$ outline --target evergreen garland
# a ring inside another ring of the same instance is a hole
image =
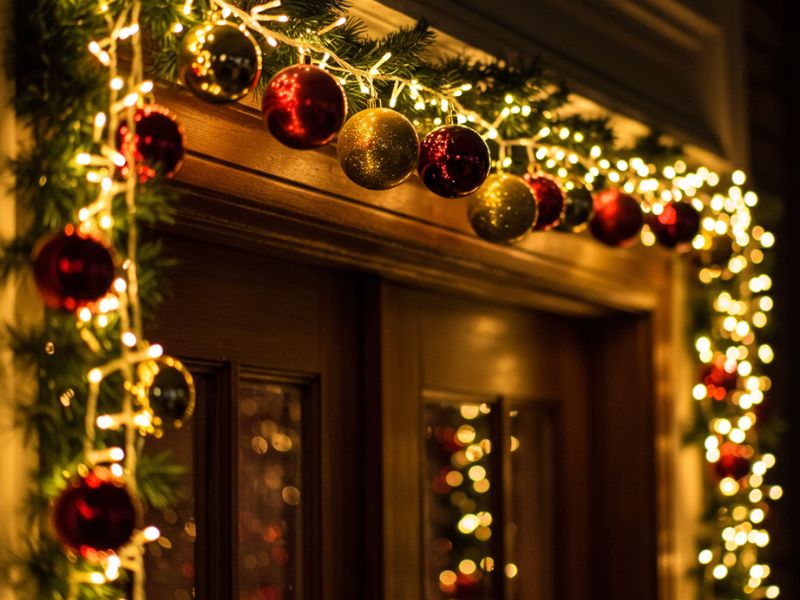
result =
[[[27,275],[34,244],[45,235],[75,221],[76,213],[95,192],[73,160],[76,153],[92,145],[92,120],[99,107],[107,104],[108,90],[102,69],[85,49],[105,29],[96,0],[20,0],[15,3],[13,56],[8,66],[16,83],[14,109],[31,134],[12,165],[17,201],[30,212],[30,227],[0,247],[0,284]],[[527,150],[514,141],[535,139],[588,158],[596,149],[613,164],[638,158],[653,169],[647,176],[658,178],[680,158],[681,150],[654,133],[639,139],[632,148],[619,148],[607,118],[600,116],[558,116],[570,96],[565,85],[537,61],[515,64],[502,60],[485,63],[457,56],[437,63],[429,59],[436,35],[425,22],[399,29],[380,39],[367,37],[363,23],[354,19],[318,38],[306,31],[318,31],[345,14],[350,4],[342,0],[287,0],[280,9],[290,19],[273,27],[285,35],[325,45],[355,67],[366,71],[388,51],[393,56],[381,66],[381,75],[418,81],[421,87],[452,92],[460,87],[459,102],[477,113],[493,117],[507,108],[509,97],[530,107],[526,113],[512,113],[500,121],[497,131],[512,172],[523,173],[528,165]],[[48,532],[48,506],[65,482],[63,472],[73,471],[83,454],[86,367],[114,359],[119,322],[91,330],[99,345],[94,351],[82,340],[72,315],[46,310],[41,323],[29,329],[8,325],[5,337],[21,364],[28,365],[37,378],[38,390],[33,399],[20,399],[19,414],[30,440],[37,440],[39,460],[26,505],[32,532],[22,594],[38,598],[67,598],[67,558]],[[185,30],[206,20],[212,8],[208,2],[195,3],[188,15],[176,0],[143,0],[140,23],[147,46],[148,73],[166,86],[176,81],[176,56],[181,41],[176,29]],[[168,508],[179,500],[172,492],[183,471],[168,456],[140,457],[140,495],[153,508]],[[148,241],[139,246],[140,294],[150,315],[162,300],[166,282],[164,270],[170,263],[157,241]],[[154,180],[139,185],[137,219],[144,227],[170,222],[176,191]],[[702,312],[697,329],[705,333],[721,316],[708,307],[725,290],[739,291],[740,282],[754,272],[732,273],[723,264],[721,274],[696,291]],[[748,577],[745,570],[716,582],[705,570],[698,570],[712,598],[739,599]],[[420,110],[409,93],[397,96],[397,110],[411,116],[423,134],[436,125],[442,109],[428,105]],[[262,85],[277,71],[298,61],[295,48],[282,44],[275,49],[259,38],[265,58]],[[708,548],[719,544],[717,524],[727,518],[735,500],[710,492],[708,499]],[[734,412],[712,403],[711,407],[698,405],[698,428],[693,440],[702,441],[709,435],[707,423]],[[121,201],[114,206],[114,245],[123,256],[127,243],[125,207]],[[351,114],[365,107],[367,97],[356,79],[348,77],[345,87]],[[80,587],[80,598],[116,598],[119,587],[87,585]],[[103,383],[100,404],[114,407],[113,380]],[[570,168],[569,179],[582,179],[590,168],[582,160]],[[376,78],[375,91],[383,98],[392,95],[393,83]],[[705,182],[696,192],[707,200],[722,189]],[[243,0],[233,3],[247,12],[260,2]],[[742,253],[747,249],[723,234],[723,241]],[[606,167],[595,179],[598,189],[610,172]],[[721,347],[730,340],[714,334],[714,347]],[[581,132],[581,136],[554,137],[558,131]],[[495,157],[501,147],[490,141]],[[113,432],[104,440],[114,444]],[[113,0],[112,8],[126,0]],[[557,172],[558,165],[544,169]],[[699,268],[716,267],[710,262]]]

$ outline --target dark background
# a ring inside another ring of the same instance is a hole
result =
[[[796,4],[787,0],[745,0],[746,75],[747,79],[751,170],[754,186],[765,192],[758,220],[771,224],[776,234],[776,260],[773,293],[775,300],[775,321],[778,325],[770,330],[777,358],[770,371],[774,381],[773,393],[767,398],[771,404],[770,417],[779,419],[784,429],[776,449],[777,463],[774,477],[784,486],[785,494],[770,516],[775,583],[781,586],[781,599],[800,599],[800,578],[797,573],[800,550],[800,437],[800,371],[797,354],[800,337],[800,247],[800,233],[797,226],[800,216],[795,178],[800,160],[797,137],[800,132],[800,108],[790,89],[798,84],[800,52],[796,23],[790,12],[790,5]]]

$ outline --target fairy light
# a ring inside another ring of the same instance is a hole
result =
[[[638,191],[645,195],[643,210],[662,215],[664,203],[686,199],[699,210],[711,210],[702,222],[702,231],[691,241],[694,249],[708,251],[715,236],[729,236],[739,247],[725,264],[703,267],[698,274],[703,284],[723,285],[731,277],[745,284],[736,297],[716,298],[713,308],[718,312],[713,327],[694,342],[700,362],[711,365],[715,352],[726,355],[725,371],[739,376],[746,389],[737,389],[730,395],[743,411],[762,401],[768,384],[761,382],[760,366],[774,360],[773,348],[756,340],[754,328],[764,327],[773,302],[769,296],[754,296],[769,290],[772,282],[768,275],[753,270],[764,258],[760,248],[771,248],[775,242],[773,234],[752,228],[749,209],[757,205],[758,195],[742,188],[747,179],[743,171],[735,171],[725,193],[707,194],[707,187],[716,187],[721,177],[703,166],[692,172],[683,160],[659,169],[638,157],[622,159],[594,144],[586,155],[557,140],[584,143],[585,134],[565,127],[543,127],[529,142],[529,157],[534,156],[561,179],[566,190],[582,179],[589,185],[603,176],[629,193]],[[394,86],[388,106],[395,108],[401,93],[406,90],[417,111],[429,107],[459,115],[459,121],[474,123],[485,138],[505,142],[500,135],[502,121],[513,115],[531,116],[533,99],[505,94],[502,108],[491,122],[463,108],[456,99],[472,89],[471,84],[456,85],[441,93],[400,77],[381,76],[380,69],[393,56],[388,51],[367,70],[353,68],[323,47],[304,41],[308,55],[321,56],[320,69],[330,67],[342,83],[355,80],[364,94],[374,94],[374,81],[382,77]],[[765,520],[764,508],[746,508],[742,505],[734,509],[736,515],[749,519],[750,531],[733,530],[723,547],[706,548],[698,553],[698,562],[709,567],[714,578],[723,580],[740,563],[728,545],[768,543],[769,535],[751,527]],[[782,494],[780,486],[761,486],[770,462],[767,454],[753,462],[749,490],[731,477],[721,479],[718,493],[737,502],[759,503],[766,496],[774,500]],[[710,420],[711,435],[706,438],[706,460],[719,461],[721,442],[749,443],[748,434],[756,424],[754,416],[730,414],[727,418]],[[271,47],[283,42],[302,49],[298,41],[261,27],[260,22],[287,22],[288,16],[268,13],[282,4],[278,0],[254,7],[249,15],[219,0],[211,0],[212,6],[241,19],[243,25],[260,32]],[[75,160],[80,166],[96,166],[85,175],[111,196],[124,188],[105,174],[127,163],[122,155],[99,157],[81,152]],[[112,91],[133,90],[110,107],[117,113],[135,106],[154,89],[151,81],[136,82],[113,77],[110,82]],[[112,286],[117,295],[101,300],[96,324],[108,323],[107,313],[124,310],[130,300],[126,280],[118,277]],[[121,343],[139,357],[159,358],[163,351],[159,345],[149,345],[121,322]],[[145,410],[132,415],[102,415],[95,420],[98,428],[119,427],[129,422],[143,429],[151,427],[152,415]],[[111,229],[114,225],[107,206],[81,210],[80,220],[91,228]],[[456,570],[444,570],[437,576],[442,586],[456,585],[457,573],[470,575],[478,568],[473,560],[462,560]],[[712,386],[697,382],[690,393],[698,401],[720,401]],[[89,44],[89,51],[104,64],[116,59],[105,50],[113,37]],[[458,522],[459,532],[473,533],[484,527],[479,516],[469,513]],[[766,566],[749,570],[751,588],[758,588],[770,570]],[[138,23],[131,23],[116,32],[117,39],[140,38]],[[466,472],[474,483],[487,481],[485,469],[476,464]],[[344,15],[315,32],[319,38],[346,24]],[[96,139],[108,124],[105,113],[97,113],[94,125]],[[95,315],[87,307],[77,312],[86,331]],[[644,228],[640,236],[644,245],[654,245],[657,240],[650,228]],[[100,369],[93,369],[86,375],[90,383],[97,384],[106,376]],[[109,563],[99,577],[113,581],[118,575]],[[160,537],[156,528],[147,528],[141,533],[148,542]],[[181,11],[187,16],[194,14],[193,0],[185,0]],[[517,566],[510,563],[504,567],[507,577],[517,576]],[[510,152],[497,161],[504,169],[511,166]],[[543,110],[540,117],[557,123],[558,115]],[[777,587],[771,586],[763,593],[767,598],[777,597]],[[557,139],[552,146],[539,144],[544,138]],[[184,29],[180,22],[171,27],[176,33]],[[441,123],[442,117],[433,117],[434,123]],[[572,167],[580,165],[582,170],[577,172]],[[118,304],[111,309],[111,299]]]
[[[346,17],[342,16],[330,24],[324,27],[317,32],[317,36],[323,36],[333,30],[344,25],[348,19]]]
[[[392,52],[387,52],[370,68],[369,73],[374,76],[378,74],[380,69],[392,56]]]

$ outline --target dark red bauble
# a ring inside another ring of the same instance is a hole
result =
[[[727,395],[727,393],[737,388],[738,380],[738,375],[735,369],[731,372],[725,369],[725,364],[726,360],[724,354],[716,354],[708,365],[704,366],[701,374],[703,383],[708,388],[708,397],[718,400],[723,400]]]
[[[136,511],[132,497],[122,483],[114,478],[105,469],[96,469],[86,476],[74,479],[56,500],[53,511],[53,523],[57,537],[62,544],[83,555],[89,557],[96,553],[114,552],[129,541],[134,531],[136,520]]]
[[[548,177],[526,173],[523,178],[533,191],[536,200],[538,211],[537,219],[533,229],[537,231],[547,231],[558,225],[564,213],[566,199],[564,193],[555,181]]]
[[[672,248],[690,243],[700,230],[700,213],[688,202],[670,202],[663,207],[663,211],[657,215],[650,213],[647,218],[647,222],[659,243],[668,248]]]
[[[643,225],[643,216],[638,202],[631,196],[615,188],[609,188],[594,194],[594,215],[590,222],[590,229],[594,237],[605,244],[613,246],[623,246],[632,243],[640,231]]]
[[[347,100],[342,86],[330,73],[316,66],[303,64],[287,67],[276,74],[268,84],[263,96],[262,107],[263,119],[271,134],[283,144],[296,149],[311,149],[329,143],[341,129],[347,113]]]
[[[748,475],[751,469],[749,456],[753,453],[748,447],[730,442],[725,442],[719,447],[720,456],[719,460],[715,463],[715,470],[720,479],[729,477],[739,481]]]
[[[133,154],[136,165],[137,174],[142,182],[157,176],[171,178],[181,169],[185,155],[185,139],[184,130],[168,109],[157,105],[146,105],[134,113],[135,134],[126,121],[122,121],[117,132],[117,146],[120,153],[127,157],[129,152]],[[127,166],[121,170],[126,174]]]
[[[64,231],[44,238],[37,244],[33,254],[33,275],[38,290],[47,306],[54,309],[75,310],[100,299],[110,290],[115,275],[114,262],[110,247],[102,241],[92,236],[80,233],[71,226],[67,226]]]
[[[434,193],[445,198],[453,198],[466,196],[475,192],[487,178],[491,167],[491,159],[489,147],[480,135],[471,128],[456,124],[448,124],[433,130],[425,136],[421,143],[418,170],[419,175],[426,187]]]

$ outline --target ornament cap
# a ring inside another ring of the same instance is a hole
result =
[[[369,108],[380,108],[382,107],[382,103],[380,99],[376,97],[372,97],[368,99],[367,106]]]
[[[459,125],[459,117],[458,113],[454,112],[452,112],[447,115],[446,120],[446,125]]]

